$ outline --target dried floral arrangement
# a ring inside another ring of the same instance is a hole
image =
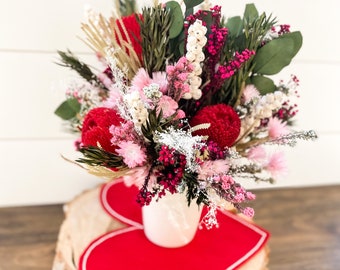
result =
[[[254,4],[247,4],[243,16],[226,18],[222,15],[220,6],[211,6],[206,0],[184,0],[182,4],[173,1],[142,8],[140,12],[136,12],[135,1],[119,1],[121,14],[107,18],[91,10],[88,14],[88,22],[81,24],[86,37],[85,42],[92,48],[103,65],[103,71],[95,71],[81,61],[71,51],[58,52],[61,58],[60,64],[75,70],[83,79],[68,86],[65,100],[54,112],[67,122],[70,129],[80,134],[75,144],[82,155],[76,162],[92,173],[110,180],[122,178],[127,185],[137,185],[140,190],[136,200],[142,205],[148,205],[151,200],[158,200],[167,193],[185,192],[189,205],[195,198],[198,205],[202,203],[209,207],[209,222],[216,222],[214,215],[216,209],[230,203],[247,216],[253,217],[254,209],[244,206],[247,202],[255,199],[255,195],[244,188],[239,182],[243,179],[271,182],[286,169],[282,152],[267,152],[267,146],[272,144],[294,146],[298,139],[316,139],[314,131],[293,131],[292,126],[297,110],[295,102],[299,80],[293,75],[286,84],[282,80],[276,85],[270,76],[278,73],[289,64],[302,46],[302,34],[298,31],[291,32],[289,25],[278,25],[276,19],[264,13],[259,14]]]

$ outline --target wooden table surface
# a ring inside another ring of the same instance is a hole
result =
[[[333,270],[340,269],[340,185],[338,186],[329,186],[302,188],[255,190],[258,199],[254,205],[256,211],[255,222],[270,232],[271,236],[269,243],[270,251],[269,270],[293,270],[297,269],[316,270]],[[43,270],[50,269],[55,255],[55,250],[59,229],[64,217],[62,205],[49,205],[47,206],[36,206],[0,208],[0,270]]]

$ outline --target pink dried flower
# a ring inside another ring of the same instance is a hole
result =
[[[120,91],[114,83],[110,88],[109,96],[103,103],[103,107],[106,107],[112,109],[116,108],[119,103],[121,102],[122,98]]]
[[[274,177],[277,177],[285,175],[288,172],[287,165],[284,154],[283,152],[275,152],[269,157],[269,161],[267,163],[264,168],[270,172]]]
[[[175,119],[182,119],[186,117],[186,115],[184,111],[182,110],[177,110],[177,115]]]
[[[238,193],[234,196],[233,201],[235,203],[240,203],[244,202],[246,198],[245,197],[244,193]]]
[[[275,117],[271,117],[273,118],[270,118],[267,125],[268,127],[268,134],[269,138],[274,139],[278,138],[279,137],[285,135],[289,133],[289,131],[287,127],[285,122],[283,122],[279,119]]]
[[[189,61],[185,58],[187,57],[181,57],[178,61],[174,66],[167,66],[166,70],[168,83],[168,92],[167,94],[172,97],[175,101],[177,101],[186,93],[190,91],[190,89],[187,80],[189,73],[193,71],[193,65],[189,63]]]
[[[152,75],[151,83],[154,83],[160,86],[159,90],[164,94],[166,94],[167,90],[167,85],[168,83],[166,77],[166,72],[153,72]]]
[[[145,163],[147,156],[146,158],[145,150],[141,148],[141,146],[131,141],[123,141],[118,144],[120,148],[115,151],[119,154],[119,155],[123,157],[123,161],[129,168],[133,168],[137,166],[141,166]]]
[[[142,166],[140,167],[136,167],[132,168],[126,172],[126,173],[122,178],[124,181],[125,185],[129,187],[133,185],[134,185],[140,188],[141,187],[142,187],[149,173],[150,168],[146,166]],[[152,174],[150,175],[149,184],[151,184],[151,185],[155,183],[156,183],[156,178],[154,174]]]
[[[137,72],[133,79],[132,78],[131,84],[132,88],[139,91],[139,92],[143,92],[143,88],[151,84],[153,82],[144,68],[140,68]]]
[[[259,92],[255,86],[255,85],[252,84],[248,84],[243,91],[242,100],[245,104],[250,102],[253,98],[258,97],[260,93]]]
[[[232,184],[233,186],[235,183],[234,179],[229,175],[224,175],[221,177],[222,187],[224,189],[230,189]]]
[[[158,105],[158,110],[162,109],[164,117],[166,118],[172,116],[176,111],[178,107],[177,101],[176,103],[171,97],[163,95],[160,99]]]
[[[260,162],[266,159],[266,152],[263,146],[258,146],[250,149],[247,154],[248,159],[258,162]]]
[[[105,87],[109,89],[113,83],[111,79],[110,79],[106,73],[101,73],[97,75],[98,79],[103,83]]]

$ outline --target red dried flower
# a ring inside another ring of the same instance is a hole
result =
[[[110,126],[113,125],[118,126],[123,120],[117,113],[116,111],[108,108],[102,107],[91,109],[85,117],[83,124],[81,136],[81,141],[84,146],[98,146],[98,144],[106,151],[110,152],[114,152],[118,146],[112,145],[111,141],[112,135],[109,130]]]
[[[215,105],[207,106],[202,109],[191,119],[190,124],[191,126],[195,126],[201,124],[210,123],[210,127],[207,129],[198,130],[193,133],[194,135],[209,136],[207,141],[212,141],[217,143],[219,147],[223,148],[227,147],[231,147],[239,135],[240,132],[241,122],[237,113],[232,107],[225,104],[219,104]]]
[[[139,59],[142,60],[142,51],[141,40],[140,25],[135,17],[138,16],[141,18],[141,15],[131,14],[133,15],[125,16],[127,17],[122,17],[121,20],[116,21],[121,35],[123,40],[126,42],[130,39],[132,45]],[[121,25],[122,22],[128,34],[128,39]],[[119,44],[119,39],[118,42]]]

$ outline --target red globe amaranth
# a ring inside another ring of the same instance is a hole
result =
[[[90,110],[84,119],[83,124],[81,135],[81,141],[84,146],[93,146],[98,147],[98,143],[105,151],[110,152],[114,152],[118,146],[112,145],[111,141],[112,135],[109,131],[110,126],[113,125],[118,126],[123,120],[117,113],[116,111],[108,108],[103,107],[100,107]]]
[[[218,144],[222,148],[231,147],[238,137],[240,132],[241,122],[239,117],[235,110],[232,107],[225,104],[219,104],[215,105],[207,106],[202,109],[191,119],[190,124],[192,127],[197,125],[206,123],[210,123],[210,127],[208,129],[204,129],[196,131],[192,134],[203,136],[208,136],[208,141],[212,141]]]

